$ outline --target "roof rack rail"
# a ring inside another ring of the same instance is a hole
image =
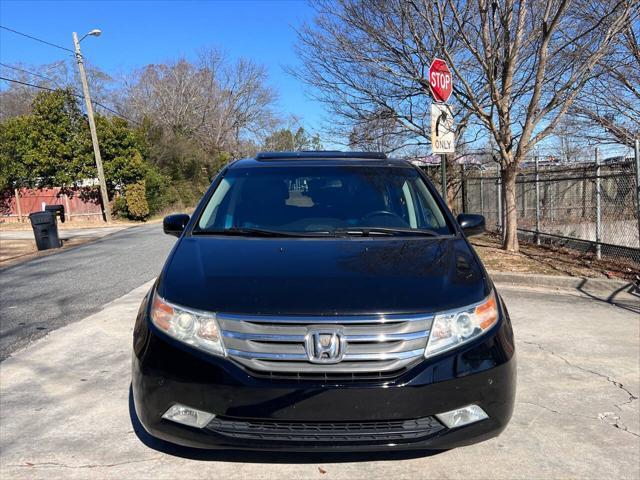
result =
[[[329,151],[306,151],[284,152],[272,152],[270,151],[257,153],[256,160],[266,160],[311,159],[362,159],[383,160],[387,160],[387,155],[382,152],[357,152],[351,151],[347,152],[335,150]]]

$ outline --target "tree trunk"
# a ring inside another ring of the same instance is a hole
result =
[[[508,251],[519,252],[519,244],[517,234],[517,220],[516,195],[517,163],[514,162],[507,165],[503,172],[504,204],[504,213],[505,223],[504,221],[503,243],[502,248]]]
[[[447,192],[446,199],[447,205],[451,211],[455,214],[460,213],[456,199],[457,187],[454,183],[453,179],[447,181]]]

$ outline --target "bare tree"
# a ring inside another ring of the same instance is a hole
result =
[[[32,101],[42,89],[63,89],[70,88],[74,94],[80,97],[81,93],[79,89],[80,81],[77,68],[73,60],[63,60],[54,63],[34,66],[20,63],[8,64],[0,64],[0,71],[2,76],[8,78],[8,88],[0,92],[0,120],[16,116],[30,114]],[[87,64],[87,73],[92,99],[96,103],[95,107],[98,112],[101,108],[100,104],[112,104],[114,79],[103,71],[90,64]],[[108,110],[102,109],[103,112]]]
[[[29,114],[31,110],[31,105],[37,92],[34,88],[17,83],[10,83],[7,89],[0,91],[0,122],[10,118]],[[10,76],[15,80],[26,83],[32,81],[31,76],[24,74],[19,74]]]
[[[371,0],[317,0],[314,4],[316,15],[312,23],[305,25],[299,30],[297,52],[302,62],[301,68],[288,68],[289,72],[311,87],[310,94],[325,104],[331,113],[330,133],[350,139],[349,143],[382,147],[388,151],[398,150],[404,146],[430,146],[430,98],[427,73],[435,47],[429,42],[428,25],[416,15],[411,5],[404,1]],[[464,117],[465,112],[457,108],[457,116]],[[458,121],[459,130],[469,122]]]
[[[419,151],[422,156],[431,145],[430,110],[432,101],[427,77],[435,46],[429,33],[429,25],[415,13],[414,7],[410,3],[400,0],[316,0],[313,4],[317,14],[312,22],[299,29],[297,52],[302,64],[299,68],[288,68],[290,73],[310,87],[310,95],[325,104],[330,112],[329,133],[338,138],[345,138],[349,147],[371,149],[411,156]],[[453,110],[456,120],[456,137],[460,151],[479,131],[473,128],[470,112],[454,101]],[[454,197],[456,180],[453,175],[448,177],[446,198],[450,201]],[[455,155],[447,155],[447,165],[450,169],[454,165]]]
[[[519,165],[533,147],[551,134],[573,104],[586,82],[593,77],[595,68],[609,50],[630,17],[630,3],[624,0],[449,0],[439,2],[428,0],[410,0],[416,15],[429,26],[429,35],[436,46],[435,53],[443,56],[454,70],[455,80],[454,96],[486,127],[497,147],[502,170],[506,223],[502,248],[518,251],[516,199],[516,177]]]
[[[167,128],[175,134],[183,134],[194,139],[207,151],[213,153],[227,152],[235,155],[251,136],[257,135],[269,126],[273,118],[272,108],[276,98],[275,91],[266,85],[266,71],[264,67],[248,60],[228,61],[219,51],[211,49],[202,53],[195,64],[183,59],[171,63],[147,66],[136,74],[128,83],[123,104],[130,116],[141,120],[145,118],[158,125]]]
[[[640,46],[639,42],[640,32],[640,3],[636,3],[623,33],[614,44],[610,52],[597,64],[593,78],[588,81],[582,93],[577,100],[571,112],[578,120],[582,120],[582,135],[600,141],[609,139],[627,146],[631,147],[635,139],[640,138]],[[594,131],[593,124],[600,126],[600,131]]]
[[[67,68],[67,62],[62,61],[46,65],[34,66],[21,63],[5,64],[0,64],[0,75],[10,80],[6,81],[8,88],[0,91],[0,120],[31,113],[31,105],[34,99],[41,89],[65,88],[70,85],[71,78]]]
[[[389,153],[399,150],[406,146],[410,141],[406,130],[402,128],[392,112],[385,110],[373,114],[368,120],[363,120],[352,127],[348,137],[349,147],[354,150],[377,151]]]

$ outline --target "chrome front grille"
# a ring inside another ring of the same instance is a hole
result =
[[[253,372],[292,374],[357,374],[399,372],[422,357],[424,352],[433,319],[433,315],[423,314],[401,315],[331,316],[277,316],[218,314],[217,318],[221,329],[227,354],[232,359]],[[310,331],[327,328],[339,330],[345,341],[342,359],[337,363],[313,363],[309,358],[305,340]]]

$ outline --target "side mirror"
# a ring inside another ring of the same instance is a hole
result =
[[[164,233],[178,237],[182,234],[190,218],[188,214],[175,214],[164,217],[163,222],[163,227]]]
[[[457,220],[461,228],[466,236],[468,237],[481,234],[485,232],[485,220],[484,216],[480,215],[472,214],[461,214],[457,216]]]

